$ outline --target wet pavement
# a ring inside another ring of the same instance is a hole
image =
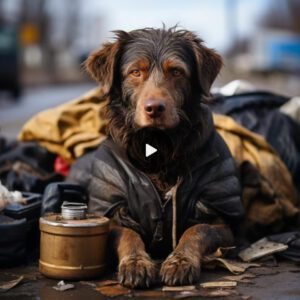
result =
[[[98,292],[95,287],[99,285],[103,278],[91,281],[77,282],[73,282],[76,288],[65,291],[57,291],[53,288],[59,280],[49,279],[40,274],[38,271],[37,263],[27,266],[15,268],[3,269],[0,272],[0,284],[9,280],[15,279],[22,274],[24,278],[20,284],[8,291],[0,294],[0,300],[25,299],[65,300],[78,299],[84,299],[89,300],[100,299],[112,299]],[[255,277],[250,279],[249,283],[239,283],[236,289],[237,295],[226,297],[217,298],[213,297],[209,299],[250,299],[277,300],[281,299],[296,300],[300,299],[300,266],[290,262],[282,261],[276,266],[272,265],[249,269],[247,272],[255,275]],[[232,275],[227,271],[219,269],[213,271],[203,270],[202,275],[201,282],[221,280],[225,276]],[[115,297],[118,299],[160,299],[161,297],[148,296],[139,291],[133,292],[128,296]],[[178,297],[175,292],[172,296],[167,296],[162,299],[173,299]],[[203,297],[190,297],[187,299],[206,299]],[[133,296],[138,292],[143,296],[137,297]],[[108,274],[105,279],[109,278]]]
[[[80,96],[84,93],[90,90],[96,86],[96,84],[88,83],[81,84],[57,85],[51,86],[31,87],[24,90],[21,97],[17,101],[11,98],[9,94],[0,91],[0,135],[13,138],[16,137],[25,122],[40,111],[56,106]]]

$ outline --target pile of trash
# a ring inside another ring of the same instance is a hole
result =
[[[299,98],[290,98],[264,91],[259,91],[249,84],[242,81],[236,81],[214,92],[210,106],[214,114],[214,123],[219,133],[223,137],[235,159],[240,175],[243,194],[243,203],[246,209],[246,218],[241,226],[243,235],[248,238],[248,244],[268,235],[268,241],[285,244],[280,249],[280,255],[298,261],[300,256],[299,235],[299,219],[300,163],[300,139]],[[45,188],[51,183],[64,181],[72,164],[83,155],[95,149],[106,137],[107,121],[103,113],[103,108],[106,103],[101,89],[95,89],[73,101],[39,113],[26,123],[20,133],[18,142],[0,138],[0,210],[0,231],[14,228],[24,228],[20,231],[22,242],[28,233],[27,225],[29,220],[37,230],[37,221],[42,211],[55,212],[64,199],[52,195],[53,190]],[[0,237],[0,252],[7,243]],[[23,208],[32,204],[33,215]],[[7,254],[15,251],[6,252],[8,261],[17,261]],[[36,202],[32,201],[28,203],[28,199],[33,197]],[[24,250],[18,257],[24,257]],[[242,258],[248,257],[246,251]],[[219,256],[218,263],[222,263]],[[281,232],[290,232],[285,235]]]

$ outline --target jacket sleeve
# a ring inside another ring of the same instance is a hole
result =
[[[103,161],[96,158],[96,152],[94,151],[85,155],[76,161],[73,165],[67,178],[68,182],[79,184],[87,189],[89,196],[89,201],[88,210],[91,212],[98,213],[108,217],[112,217],[116,209],[126,205],[126,188],[123,180],[117,171]]]
[[[89,201],[88,208],[89,212],[98,213],[109,218],[113,219],[116,224],[129,228],[141,234],[145,234],[143,228],[134,220],[129,211],[128,202],[128,181],[122,172],[117,166],[114,155],[108,150],[106,146],[100,145],[98,149],[92,153],[86,155],[78,160],[72,167],[69,175],[66,181],[79,184],[83,186],[87,189],[89,196]]]

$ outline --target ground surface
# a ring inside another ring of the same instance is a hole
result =
[[[25,122],[40,111],[56,106],[80,96],[84,93],[95,87],[96,85],[87,83],[87,84],[48,86],[25,88],[21,97],[17,102],[11,98],[9,94],[0,92],[0,135],[13,138],[16,137]]]
[[[86,283],[74,282],[75,289],[62,292],[52,289],[58,282],[58,280],[48,279],[41,275],[38,271],[37,264],[29,266],[0,270],[0,286],[3,282],[17,278],[20,275],[25,275],[25,280],[15,287],[4,293],[0,293],[0,299],[5,300],[22,299],[26,300],[33,299],[59,300],[80,299],[88,300],[101,299],[109,299],[109,297],[103,296],[100,292],[96,290],[94,285],[98,286],[103,278]],[[277,300],[281,299],[296,300],[300,299],[300,267],[292,263],[282,261],[276,266],[272,265],[250,269],[246,272],[257,275],[247,283],[238,283],[236,290],[238,295],[215,299],[248,299]],[[228,271],[218,270],[213,271],[202,271],[201,282],[215,281],[231,274]],[[117,297],[117,299],[130,299],[134,298],[141,299],[160,299],[161,297],[156,297],[143,295],[140,297],[135,297],[139,291],[132,293],[132,297],[124,296]],[[179,295],[175,293],[171,296],[167,296],[165,299],[177,298]],[[193,297],[187,299],[205,299],[205,297]]]

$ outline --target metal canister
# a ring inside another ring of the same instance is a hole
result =
[[[40,229],[41,233],[39,266],[40,272],[48,277],[60,279],[82,279],[100,276],[104,272],[106,264],[106,253],[107,237],[109,229],[109,220],[110,219],[92,214],[87,214],[87,206],[83,204],[64,202],[62,208],[62,214],[52,214],[40,218]]]

